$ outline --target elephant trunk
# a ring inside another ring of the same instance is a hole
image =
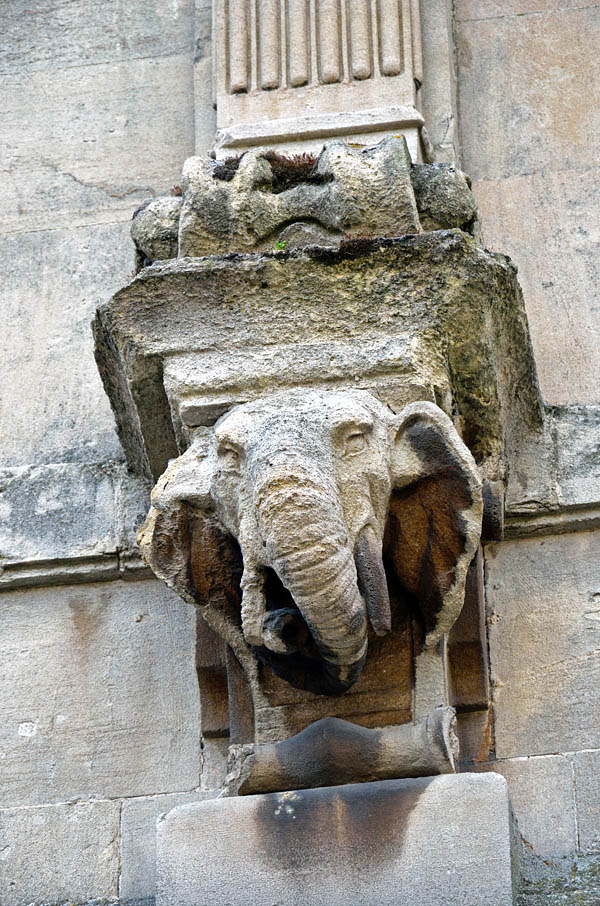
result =
[[[288,467],[280,470],[270,470],[269,475],[257,485],[256,499],[260,530],[268,561],[292,596],[313,637],[324,664],[326,683],[331,691],[343,692],[358,679],[366,655],[367,639],[366,606],[359,590],[355,562],[337,493],[325,477],[292,470]]]

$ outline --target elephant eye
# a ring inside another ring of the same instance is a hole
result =
[[[367,442],[365,431],[354,431],[346,437],[344,446],[343,455],[348,456],[360,453],[366,448]]]

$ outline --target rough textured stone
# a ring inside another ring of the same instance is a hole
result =
[[[3,310],[8,329],[0,333],[0,367],[2,372],[3,402],[0,412],[1,465],[17,466],[68,461],[96,462],[122,458],[109,405],[101,385],[93,357],[89,325],[96,303],[116,289],[131,272],[131,254],[127,246],[127,226],[113,224],[66,231],[47,230],[0,239],[0,277],[3,287]]]
[[[117,895],[119,859],[118,844],[120,803],[111,801],[93,801],[32,808],[0,809],[0,838],[2,842],[0,881],[0,900],[4,906],[23,906],[23,904],[61,901],[82,902],[90,898],[109,898]]]
[[[176,808],[158,824],[157,865],[157,906],[199,906],[203,904],[238,906],[251,902],[255,906],[316,906],[325,902],[330,906],[388,906],[392,903],[409,903],[416,906],[486,906],[513,906],[510,806],[505,781],[497,775],[463,775],[385,782],[219,800]]]
[[[0,597],[3,629],[1,643],[1,696],[2,806],[47,803],[82,797],[131,796],[197,788],[200,778],[199,702],[194,663],[195,612],[157,582],[115,583],[7,592]]]
[[[289,230],[291,224],[320,228],[329,244],[344,237],[401,235],[421,231],[411,181],[411,162],[404,138],[390,137],[371,149],[357,150],[340,141],[327,142],[318,157],[283,157],[265,149],[252,150],[231,163],[193,157],[186,161],[182,175],[183,203],[180,220],[179,255],[189,256],[272,249],[280,243],[292,245],[297,241]]]
[[[0,149],[9,178],[0,183],[0,231],[17,232],[130,219],[132,209],[150,195],[167,192],[179,179],[181,161],[193,151],[193,85],[192,60],[188,54],[173,56],[102,63],[90,67],[76,66],[53,70],[50,76],[46,69],[11,73],[3,77],[3,104],[0,113]]]
[[[600,900],[600,862],[596,860],[581,859],[566,875],[533,881],[524,881],[517,902],[518,906],[576,906],[596,906]]]
[[[507,779],[511,802],[523,844],[523,871],[527,877],[535,877],[539,875],[568,869],[573,864],[577,848],[577,833],[575,811],[573,775],[569,759],[564,756],[544,756],[490,762],[486,769],[502,774]]]
[[[577,752],[573,757],[573,764],[575,775],[575,792],[578,830],[578,847],[583,852],[600,852],[600,751]],[[600,620],[600,611],[597,616]]]
[[[283,156],[262,148],[224,162],[200,157],[190,158],[183,167],[183,198],[165,197],[146,201],[135,213],[131,230],[140,265],[180,256],[260,250],[302,248],[308,246],[337,247],[343,237],[399,235],[427,230],[460,228],[472,233],[476,216],[475,202],[466,176],[451,164],[412,165],[404,140],[392,136],[373,147],[359,151],[341,141],[326,143],[319,156]]]
[[[488,625],[496,736],[496,753],[499,758],[570,751],[600,747],[600,603],[600,556],[600,531],[549,537],[505,542],[487,547],[487,581]]]
[[[160,815],[164,815],[177,806],[216,797],[218,791],[202,792],[195,792],[128,799],[123,802],[121,820],[120,863],[119,895],[122,900],[127,901],[154,897],[156,877],[156,823]]]
[[[503,257],[488,255],[461,231],[442,231],[394,239],[341,244],[341,249],[180,260],[148,268],[96,313],[97,360],[117,414],[121,440],[134,470],[158,476],[177,451],[176,434],[182,434],[180,408],[190,401],[214,404],[219,386],[202,387],[205,354],[211,359],[236,345],[252,360],[268,335],[271,345],[288,351],[293,345],[296,355],[315,370],[315,354],[335,336],[337,344],[329,360],[332,371],[320,372],[320,381],[336,383],[338,359],[356,357],[356,370],[346,378],[356,386],[364,369],[361,344],[404,339],[408,363],[397,373],[395,361],[382,357],[368,381],[392,407],[405,404],[415,391],[405,384],[425,386],[446,409],[452,412],[452,396],[459,412],[463,437],[479,462],[487,458],[492,473],[500,468],[497,457],[540,422],[540,409],[522,302],[512,267]],[[164,361],[184,349],[198,349],[193,370],[199,381],[168,402],[163,381]],[[233,396],[223,392],[219,404],[226,409],[239,400],[239,392],[256,395],[255,381],[251,392],[246,383]],[[284,372],[265,390],[301,383],[295,375]],[[391,378],[393,387],[392,400],[386,395]]]
[[[177,256],[178,245],[179,220],[183,198],[165,196],[149,201],[134,211],[131,232],[132,238],[140,256],[142,265],[147,258],[151,263],[155,260],[169,259]]]
[[[475,200],[470,190],[469,182],[464,173],[451,164],[438,163],[429,165],[414,165],[411,171],[411,179],[415,194],[420,223],[423,230],[431,230],[459,228],[472,233],[477,213]]]

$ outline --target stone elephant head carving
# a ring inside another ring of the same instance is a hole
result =
[[[246,670],[256,669],[256,657],[297,687],[325,694],[341,694],[358,679],[366,656],[369,621],[376,634],[388,633],[391,623],[388,582],[399,582],[423,620],[427,646],[434,646],[457,618],[463,603],[466,573],[479,541],[482,509],[480,479],[472,457],[448,418],[437,406],[427,402],[410,404],[396,415],[367,391],[292,391],[281,393],[233,408],[215,424],[208,453],[196,442],[167,468],[153,492],[151,510],[139,537],[142,554],[156,574],[188,601],[200,607],[205,618],[226,639]]]

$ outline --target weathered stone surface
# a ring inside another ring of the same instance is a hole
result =
[[[26,903],[82,902],[92,898],[111,898],[117,895],[119,860],[118,844],[120,803],[112,801],[93,801],[32,808],[0,809],[0,838],[2,842],[0,881],[0,900],[4,906],[22,906]]]
[[[579,859],[574,867],[562,876],[556,877],[552,876],[538,880],[524,882],[520,890],[517,902],[518,906],[571,906],[575,904],[579,906],[596,906],[600,899],[600,861],[596,859]]]
[[[561,506],[579,506],[600,501],[600,406],[572,406],[559,409],[553,411],[556,438],[556,462],[558,501]]]
[[[156,825],[158,817],[167,813],[177,806],[216,797],[219,791],[203,792],[194,792],[127,799],[123,802],[121,818],[120,863],[119,895],[122,900],[127,901],[154,897],[156,876]]]
[[[462,164],[474,181],[552,170],[582,170],[597,165],[596,149],[600,136],[600,111],[592,93],[580,90],[581,73],[589,84],[595,84],[600,76],[600,35],[598,6],[588,4],[569,9],[560,9],[546,9],[539,15],[505,15],[503,4],[502,13],[457,23],[458,82]],[[531,250],[545,248],[540,237],[536,237]],[[526,216],[530,236],[535,236],[530,218]],[[507,9],[517,12],[518,0]],[[521,211],[527,208],[521,195]]]
[[[411,180],[415,194],[420,223],[423,230],[431,230],[459,228],[472,233],[477,211],[475,200],[471,192],[468,178],[452,164],[437,163],[414,165],[411,171]]]
[[[318,157],[284,157],[264,149],[249,151],[238,160],[226,162],[194,157],[185,162],[182,175],[183,201],[180,220],[179,255],[190,256],[274,249],[278,242],[293,247],[298,241],[288,228],[293,224],[313,229],[317,224],[327,241],[319,240],[315,244],[330,244],[352,236],[393,236],[421,232],[411,181],[411,160],[404,138],[389,137],[374,147],[359,151],[340,141],[327,142]]]
[[[600,313],[595,301],[597,296],[599,243],[596,227],[596,218],[600,200],[599,171],[595,163],[588,169],[537,172],[491,180],[486,173],[473,183],[486,245],[511,256],[519,270],[542,391],[546,402],[555,405],[600,403],[598,376],[600,369]],[[485,122],[496,122],[495,117],[488,111]]]
[[[30,4],[23,0],[2,5],[0,12],[0,28],[5,38],[0,53],[0,72],[8,72],[48,68],[54,70],[75,65],[80,66],[144,57],[155,57],[191,52],[193,40],[193,23],[194,3],[190,0],[179,0],[174,4],[166,5],[159,0],[149,2],[130,2],[124,7],[114,0],[89,7],[84,0],[76,0],[65,5],[58,0],[42,4]]]
[[[65,463],[0,470],[0,588],[102,581],[133,575],[152,577],[150,570],[142,563],[135,536],[148,511],[151,488],[141,479],[127,472],[124,463],[109,462],[102,463]]]
[[[34,561],[84,557],[115,552],[117,545],[115,518],[115,465],[64,463],[53,465],[24,467],[0,471],[0,565],[4,568],[23,561]]]
[[[113,224],[66,231],[47,230],[0,239],[0,277],[3,287],[3,312],[8,329],[0,333],[0,368],[2,373],[3,403],[0,413],[1,464],[9,467],[66,461],[96,462],[122,458],[110,409],[94,362],[89,325],[97,301],[115,291],[131,272],[132,266],[126,226]]]
[[[415,780],[393,781],[218,800],[177,808],[158,823],[157,866],[157,906],[198,906],[202,904],[238,906],[251,902],[255,906],[319,906],[325,902],[330,906],[388,906],[392,903],[409,903],[416,906],[486,906],[513,906],[510,806],[505,781],[497,775],[465,774]]]
[[[600,747],[600,584],[600,532],[589,532],[507,542],[487,547],[487,581],[488,623],[496,737],[496,753],[499,758],[570,751]]]
[[[116,408],[121,439],[133,469],[158,476],[177,451],[175,436],[183,431],[177,412],[187,400],[174,398],[169,406],[162,377],[165,359],[184,348],[203,349],[209,357],[238,346],[251,358],[267,335],[274,347],[294,348],[310,362],[312,349],[336,337],[341,353],[333,351],[334,374],[339,354],[373,341],[408,339],[413,373],[409,383],[428,384],[444,407],[452,411],[452,394],[459,412],[463,437],[479,461],[490,458],[490,470],[499,469],[497,456],[540,421],[540,409],[523,308],[513,269],[502,256],[489,256],[461,231],[443,231],[396,239],[342,244],[340,251],[323,250],[201,259],[184,259],[148,268],[97,312],[96,324],[97,357],[107,389]],[[380,396],[387,402],[385,386],[396,371],[383,360]],[[194,402],[214,400],[218,386],[209,393],[199,386]],[[195,374],[203,375],[203,352],[197,353]],[[240,399],[224,396],[225,410]],[[288,383],[285,372],[271,390]],[[326,370],[320,380],[331,380]]]
[[[536,431],[523,438],[516,451],[508,476],[505,499],[506,514],[515,515],[538,514],[542,511],[556,510],[558,506],[558,495],[556,465],[556,433],[552,411],[546,411],[543,425]]]
[[[2,806],[55,802],[78,797],[132,796],[197,788],[200,780],[199,704],[194,662],[194,611],[158,583],[113,583],[7,592],[0,597],[3,630],[0,644],[2,693],[1,700]]]
[[[457,160],[457,132],[454,61],[454,42],[452,30],[452,20],[447,0],[427,0],[427,14],[421,16],[421,24],[423,48],[423,84],[420,91],[420,108],[425,120],[428,138],[433,150],[434,160],[453,162]]]
[[[150,502],[151,484],[122,467],[118,470],[116,480],[116,511],[118,547],[121,564],[125,569],[132,560],[141,566],[141,560],[137,543],[137,532],[145,520]]]
[[[464,601],[466,575],[480,538],[482,513],[481,482],[474,460],[445,413],[429,402],[411,403],[396,415],[365,391],[293,390],[236,407],[217,422],[207,456],[203,438],[170,464],[153,491],[150,514],[138,537],[142,554],[157,576],[199,609],[208,623],[226,640],[245,669],[257,712],[268,702],[268,682],[258,668],[258,660],[295,688],[319,695],[341,695],[357,682],[367,657],[369,626],[375,636],[386,637],[405,622],[409,596],[424,634],[423,647],[434,650],[456,619]],[[388,685],[383,659],[380,684]],[[407,776],[407,758],[399,775]],[[435,760],[425,772],[435,773]],[[402,686],[390,696],[396,701]]]
[[[526,877],[535,877],[550,870],[555,873],[561,870],[567,870],[573,863],[577,847],[577,834],[574,797],[574,787],[571,765],[567,757],[559,755],[505,760],[491,762],[485,769],[501,773],[507,780],[511,803],[523,842],[523,869]]]
[[[150,195],[164,193],[178,182],[182,160],[193,151],[193,85],[191,56],[187,53],[174,56],[128,60],[52,70],[51,76],[46,69],[11,73],[3,77],[3,104],[0,113],[0,152],[9,175],[0,185],[0,230],[6,232],[34,231],[129,219],[133,208]],[[42,257],[47,260],[52,256],[45,250]]]
[[[194,42],[195,49],[193,78],[194,82],[194,117],[195,135],[194,152],[198,155],[207,155],[213,147],[216,128],[216,112],[214,108],[212,71],[213,57],[212,30],[212,0],[195,0],[194,7],[194,23],[195,27]]]
[[[169,259],[177,256],[178,244],[179,220],[182,203],[182,197],[163,196],[143,204],[134,212],[131,230],[131,235],[142,262],[147,259],[151,262],[156,260]]]
[[[598,523],[598,503],[600,499],[600,406],[570,406],[566,407],[547,407],[543,429],[524,438],[514,458],[508,479],[506,498],[506,508],[512,523],[507,527],[510,535],[522,535],[543,531],[547,533],[574,530],[578,523],[583,531]]]
[[[325,718],[312,724],[300,733],[276,745],[242,746],[228,782],[227,795],[246,795],[411,777],[421,777],[454,772],[458,751],[456,732],[456,716],[454,709],[439,707],[417,724],[407,723],[401,726],[372,730],[335,718]]]
[[[578,833],[578,847],[583,853],[600,851],[600,751],[577,752],[573,757],[574,780]]]
[[[202,764],[201,787],[202,791],[209,791],[220,790],[224,785],[228,771],[229,737],[223,737],[213,738],[204,736],[202,742]],[[201,688],[201,700],[203,705],[202,692]]]
[[[368,8],[360,5],[317,7],[310,16],[305,3],[293,0],[281,22],[273,7],[263,16],[248,16],[245,7],[234,7],[220,0],[214,6],[214,99],[217,109],[217,148],[223,153],[263,144],[277,147],[299,145],[302,150],[320,143],[324,136],[344,136],[355,143],[372,144],[377,135],[405,133],[416,156],[421,117],[416,108],[417,89],[423,80],[423,68],[419,8],[381,5],[376,17],[368,15]]]

